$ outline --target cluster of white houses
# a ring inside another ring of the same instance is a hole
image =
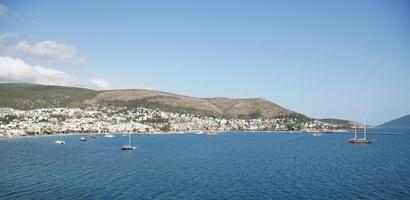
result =
[[[144,133],[155,134],[191,132],[210,132],[233,131],[284,131],[297,130],[301,131],[314,130],[330,130],[337,129],[337,126],[314,120],[307,122],[298,121],[298,119],[289,118],[269,119],[228,119],[200,116],[190,114],[186,114],[166,112],[144,108],[109,107],[105,106],[97,106],[99,107],[76,108],[47,108],[24,111],[7,108],[0,108],[0,137],[9,137],[31,135],[58,134],[79,133],[79,134],[92,133],[98,133],[102,134],[109,133]]]

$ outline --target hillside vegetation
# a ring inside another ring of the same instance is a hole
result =
[[[40,108],[65,107],[78,107],[83,105],[84,100],[92,98],[98,94],[99,92],[87,89],[70,87],[50,86],[43,85],[25,84],[4,83],[0,85],[0,107],[6,107],[24,110]]]
[[[233,99],[227,98],[198,98],[158,91],[137,89],[121,90],[99,91],[81,88],[27,84],[8,84],[0,84],[0,107],[7,107],[25,110],[39,108],[62,107],[78,107],[90,105],[105,105],[135,107],[143,107],[171,112],[186,113],[218,117],[235,118],[247,119],[254,118],[261,118],[265,119],[272,118],[281,118],[292,117],[306,120],[310,119],[301,114],[291,111],[264,99],[258,98]]]

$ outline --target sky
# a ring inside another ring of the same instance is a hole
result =
[[[261,97],[287,108],[315,118],[339,118],[360,121],[365,119],[371,124],[375,125],[410,113],[410,0],[353,0],[335,1],[331,0],[237,1],[208,0],[204,1],[160,1],[154,0],[136,1],[50,1],[0,0],[0,82],[23,82],[84,87],[95,89],[141,88],[158,90],[198,97],[229,97],[234,98]]]

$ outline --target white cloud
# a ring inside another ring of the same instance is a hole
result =
[[[15,37],[19,34],[13,33],[8,33],[10,32],[6,33],[0,34],[0,42],[2,42],[10,38]]]
[[[47,68],[39,66],[34,66],[26,63],[22,60],[17,58],[7,57],[0,57],[0,81],[5,82],[25,82],[41,84],[53,85],[72,86],[76,86],[77,80],[69,74],[51,68]]]
[[[4,34],[0,34],[0,55],[8,55],[12,53],[13,51],[13,47],[7,46],[3,44],[3,42],[9,39],[17,36],[19,34],[13,33],[2,33]]]
[[[50,85],[69,86],[86,87],[90,87],[94,89],[106,89],[111,88],[111,83],[105,80],[101,79],[93,79],[89,81],[82,81],[75,77],[67,73],[50,68],[35,65],[31,65],[27,63],[20,59],[11,57],[4,56],[0,56],[0,82],[19,82],[41,84]]]
[[[112,89],[112,84],[109,82],[103,79],[90,79],[89,82],[101,89],[106,90]]]
[[[82,57],[77,57],[76,55],[77,51],[74,46],[67,44],[62,43],[58,43],[54,41],[43,41],[32,45],[26,41],[21,41],[16,45],[15,50],[34,56],[40,58],[53,62],[64,62],[76,65],[85,65],[87,62],[86,58]]]
[[[8,8],[4,5],[0,4],[0,16],[5,15],[7,12]]]

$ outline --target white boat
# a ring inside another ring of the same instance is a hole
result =
[[[324,135],[320,132],[313,132],[315,133],[311,133],[311,135],[317,137],[317,136],[321,136]]]
[[[81,137],[80,140],[81,141],[86,141],[86,138],[85,137]]]
[[[121,150],[135,150],[136,148],[136,146],[132,146],[131,141],[131,134],[129,134],[129,144],[122,145]]]
[[[306,132],[311,134],[313,136],[322,136],[323,134],[321,131],[317,130],[315,130],[307,129]]]
[[[112,134],[108,134],[104,135],[104,137],[111,138],[116,137]]]
[[[200,135],[204,134],[204,132],[202,131],[198,131],[196,132],[195,133],[195,134]]]
[[[203,134],[213,136],[213,135],[217,135],[220,133],[216,131],[210,131],[206,132]]]
[[[57,140],[53,143],[58,144],[65,144],[65,141],[64,141],[60,139],[58,140]]]
[[[89,138],[94,139],[98,138],[96,137],[98,136],[94,133],[93,132],[90,136],[89,134]]]

